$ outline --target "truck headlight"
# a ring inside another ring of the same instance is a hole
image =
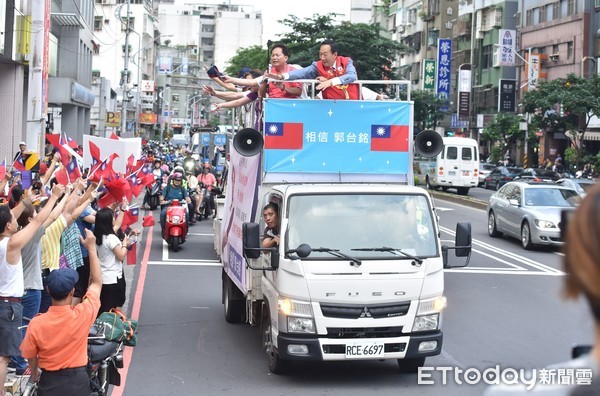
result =
[[[445,296],[439,296],[433,298],[420,301],[418,306],[417,315],[424,315],[432,313],[438,313],[445,309],[447,305],[447,300]]]
[[[287,317],[288,333],[315,333],[315,326],[313,318],[302,318],[289,316]]]
[[[413,325],[412,332],[430,331],[438,329],[439,319],[439,314],[439,313],[415,317],[414,323]]]
[[[285,324],[288,333],[316,333],[316,328],[313,316],[313,312],[310,303],[291,299],[290,298],[280,297],[278,300],[278,305],[280,316],[280,324]]]
[[[541,220],[535,219],[534,221],[535,225],[539,228],[548,229],[556,229],[558,228],[555,223],[545,220]]]

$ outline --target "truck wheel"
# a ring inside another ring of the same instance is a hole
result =
[[[419,367],[423,367],[425,363],[425,357],[421,357],[417,358],[397,359],[398,363],[401,373],[417,373]]]
[[[224,312],[225,318],[228,323],[237,324],[244,322],[245,302],[241,293],[226,274],[223,285],[223,294]]]
[[[469,189],[469,187],[458,187],[457,189],[457,193],[460,195],[468,195]]]
[[[270,310],[267,304],[262,304],[261,327],[261,332],[263,349],[267,356],[268,366],[270,371],[275,374],[284,374],[289,368],[291,362],[280,359],[277,349],[274,346],[272,340],[272,334]]]

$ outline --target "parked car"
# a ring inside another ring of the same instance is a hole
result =
[[[478,186],[480,187],[484,185],[486,177],[497,167],[493,164],[483,162],[479,164],[479,182]]]
[[[542,181],[547,182],[554,182],[562,178],[561,175],[554,171],[542,168],[525,168],[522,172],[515,177],[515,180],[530,180],[538,182]]]
[[[560,179],[555,183],[569,188],[570,188],[576,191],[582,198],[585,197],[586,193],[592,188],[596,185],[596,181],[589,179],[584,179],[567,178],[563,179]]]
[[[560,239],[561,213],[564,209],[573,210],[581,201],[581,197],[574,190],[552,183],[525,181],[513,181],[508,183],[491,196],[487,206],[488,226],[488,234],[492,237],[498,237],[503,234],[520,239],[523,248],[530,249],[537,245],[557,246],[562,244]]]
[[[501,187],[508,182],[513,180],[515,176],[519,174],[523,169],[519,167],[515,167],[499,166],[492,171],[484,180],[484,189],[493,188],[497,190]]]

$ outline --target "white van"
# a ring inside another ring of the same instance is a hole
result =
[[[470,188],[477,187],[479,182],[478,178],[479,174],[479,159],[478,144],[476,140],[470,138],[454,137],[443,137],[444,148],[435,158],[421,158],[415,154],[415,164],[414,171],[420,182],[424,182],[429,189],[434,189],[440,187],[445,191],[449,188],[456,188],[458,193],[462,195],[467,195]]]

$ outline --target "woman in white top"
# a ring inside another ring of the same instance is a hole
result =
[[[126,296],[126,287],[123,269],[123,262],[127,255],[127,250],[130,245],[129,237],[126,234],[122,242],[117,236],[115,232],[115,218],[113,210],[107,207],[99,210],[96,214],[94,233],[98,247],[97,251],[102,271],[103,281],[103,285],[100,297],[101,306],[98,313],[107,312],[112,308],[119,308],[123,306]]]

